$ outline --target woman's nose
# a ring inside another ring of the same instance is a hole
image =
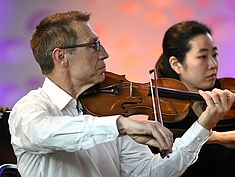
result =
[[[209,67],[212,68],[217,68],[218,66],[218,62],[217,58],[216,58],[212,56],[211,56],[209,60]]]

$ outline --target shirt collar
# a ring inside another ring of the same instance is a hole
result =
[[[52,102],[61,110],[71,101],[75,102],[76,104],[76,100],[63,90],[54,83],[49,79],[46,77],[44,82],[42,88],[47,94]]]

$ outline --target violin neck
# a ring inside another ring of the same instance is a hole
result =
[[[158,87],[158,91],[159,97],[172,98],[184,100],[189,100],[200,101],[204,101],[203,97],[197,93],[193,92],[182,91],[180,90],[172,89],[168,88]]]

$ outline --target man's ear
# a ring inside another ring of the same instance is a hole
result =
[[[171,67],[176,73],[180,75],[181,73],[182,64],[180,63],[176,57],[172,56],[169,58],[169,63]]]
[[[66,64],[66,60],[67,60],[63,51],[59,48],[55,48],[52,52],[52,57],[53,59],[55,64],[62,65]]]

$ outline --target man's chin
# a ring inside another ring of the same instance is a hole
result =
[[[101,73],[100,76],[101,81],[102,83],[105,79],[105,73]]]
[[[105,79],[105,73],[104,72],[102,73],[98,73],[96,76],[96,82],[97,84],[103,82]]]

